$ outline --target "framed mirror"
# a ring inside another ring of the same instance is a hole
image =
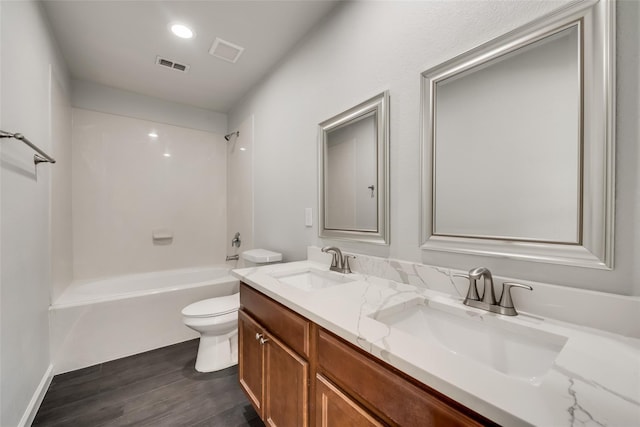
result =
[[[319,237],[358,241],[385,245],[389,245],[389,200],[388,155],[389,149],[388,126],[389,118],[388,93],[384,92],[321,123],[318,148],[319,168]]]
[[[599,0],[574,4],[422,73],[422,249],[494,256],[578,266],[609,269],[613,266],[614,146],[614,9],[611,0]]]

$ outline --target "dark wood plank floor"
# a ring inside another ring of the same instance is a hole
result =
[[[198,373],[194,368],[198,339],[55,376],[34,421],[33,426],[72,426],[76,427],[121,426],[192,426],[202,427],[209,426],[224,427],[249,426],[253,427],[264,426],[238,385],[237,366],[213,373]]]

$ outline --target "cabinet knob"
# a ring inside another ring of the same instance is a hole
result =
[[[260,340],[263,336],[264,335],[260,333],[256,333],[255,338],[256,340]]]
[[[270,340],[262,337],[261,336],[259,340],[261,345],[263,345]]]

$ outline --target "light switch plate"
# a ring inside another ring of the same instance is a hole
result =
[[[307,227],[311,227],[313,224],[312,208],[305,208],[305,226]]]

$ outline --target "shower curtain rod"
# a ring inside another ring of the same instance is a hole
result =
[[[0,130],[0,138],[14,138],[21,141],[38,153],[34,155],[34,165],[43,162],[56,163],[55,159],[51,157],[30,141],[20,133],[11,133],[4,131]]]

